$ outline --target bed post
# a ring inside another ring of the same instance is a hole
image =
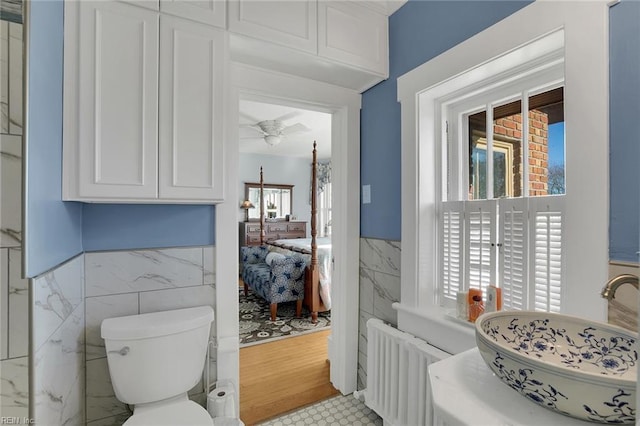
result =
[[[312,286],[311,296],[312,298],[312,306],[319,306],[319,272],[316,237],[317,235],[317,180],[317,158],[316,141],[314,141],[312,159],[312,172],[311,195],[311,256],[310,275]],[[313,323],[317,322],[318,312],[316,311],[312,311],[312,319]]]
[[[260,206],[260,246],[264,245],[265,241],[264,240],[266,233],[264,226],[264,195],[263,190],[264,192],[263,169],[261,165],[260,170],[260,194],[259,198]]]

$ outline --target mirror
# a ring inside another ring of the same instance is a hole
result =
[[[264,191],[264,212],[266,220],[276,220],[280,219],[284,220],[286,216],[291,214],[292,210],[292,198],[294,185],[278,184],[265,184],[263,185]],[[249,220],[259,220],[260,214],[259,200],[260,200],[260,183],[245,183],[245,200],[249,200],[255,207],[248,210],[248,216]]]

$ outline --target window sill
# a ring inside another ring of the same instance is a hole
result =
[[[398,328],[403,331],[407,332],[426,341],[430,344],[451,354],[457,354],[476,347],[474,325],[463,321],[451,316],[450,310],[435,306],[430,306],[419,309],[405,305],[401,303],[393,303],[393,308],[398,311]]]

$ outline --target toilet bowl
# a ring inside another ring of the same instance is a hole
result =
[[[188,399],[187,392],[197,384],[202,376],[207,352],[210,328],[214,315],[210,305],[191,308],[105,319],[101,326],[101,334],[105,344],[110,375],[117,399],[134,407],[133,415],[123,424],[127,426],[158,426],[162,425],[209,426],[216,424],[205,408]]]

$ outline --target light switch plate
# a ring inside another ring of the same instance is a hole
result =
[[[369,185],[363,185],[362,190],[362,202],[363,204],[367,204],[371,203],[371,186]]]

